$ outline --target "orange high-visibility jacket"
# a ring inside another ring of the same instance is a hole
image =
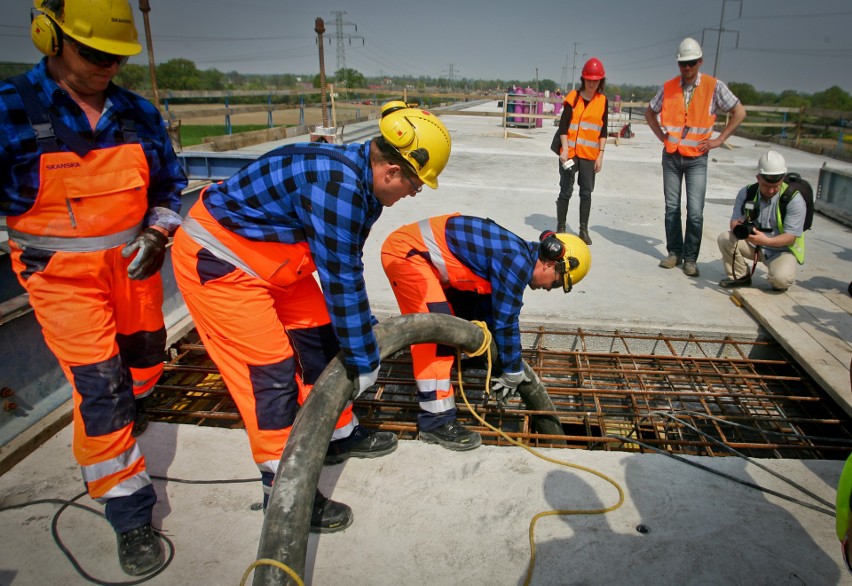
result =
[[[594,160],[598,157],[600,149],[600,140],[606,105],[606,99],[604,95],[597,92],[588,104],[578,96],[578,91],[572,91],[566,97],[564,102],[568,105],[574,104],[571,121],[567,133],[568,157],[572,158],[578,156],[583,159]]]
[[[702,75],[699,83],[695,88],[688,109],[684,103],[684,95],[680,77],[670,80],[664,85],[662,110],[660,114],[661,126],[666,136],[665,148],[668,153],[678,152],[682,155],[692,157],[700,156],[699,143],[711,137],[716,117],[710,114],[710,108],[713,98],[717,79],[708,75]]]

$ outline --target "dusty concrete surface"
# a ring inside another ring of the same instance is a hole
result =
[[[763,464],[802,488],[793,487],[738,457],[690,460],[808,503],[823,513],[659,455],[634,455],[571,450],[547,453],[608,475],[625,491],[625,505],[606,515],[547,516],[534,529],[537,558],[532,584],[852,584],[844,571],[830,511],[842,461],[762,460]],[[597,509],[617,503],[617,490],[595,475],[539,460],[518,448],[484,447],[461,455],[411,440],[387,457],[324,469],[320,489],[353,507],[356,522],[343,533],[310,537],[306,579],[311,584],[522,584],[529,560],[528,526],[533,515],[550,509]],[[571,292],[527,292],[522,320],[554,327],[727,333],[748,338],[762,334],[758,322],[716,285],[723,275],[714,236],[725,228],[737,189],[753,180],[755,162],[768,145],[735,138],[711,156],[699,278],[656,267],[665,254],[660,146],[644,125],[633,124],[637,138],[608,146],[594,194],[591,219],[593,265],[588,277]],[[548,149],[553,127],[516,132],[527,137],[506,139],[496,119],[445,115],[444,120],[454,139],[453,155],[436,191],[427,190],[386,210],[372,232],[364,254],[368,294],[378,317],[399,313],[379,263],[379,249],[386,234],[401,224],[452,211],[487,216],[531,240],[554,225],[558,176],[555,157]],[[156,523],[177,546],[173,563],[150,584],[236,584],[256,554],[263,516],[250,508],[261,499],[259,482],[201,486],[157,479]],[[258,478],[243,431],[154,424],[139,440],[154,475],[197,480]],[[85,584],[51,540],[50,524],[57,505],[45,504],[1,513],[0,585]],[[83,491],[79,471],[70,456],[70,431],[68,427],[0,478],[2,506],[44,498],[70,498]],[[795,287],[817,291],[844,291],[852,274],[849,229],[818,215],[808,239],[808,260]],[[106,523],[83,511],[69,510],[59,520],[60,535],[86,570],[101,580],[128,580],[118,569],[113,534]],[[814,184],[825,158],[781,148],[790,165]],[[569,227],[577,229],[576,194],[569,210]],[[767,289],[762,268],[758,268],[755,287]]]
[[[394,454],[372,461],[354,461],[324,469],[319,488],[353,507],[355,523],[343,533],[309,537],[306,583],[376,585],[421,584],[522,584],[529,564],[528,526],[535,515],[544,511],[602,509],[618,503],[617,488],[594,475],[541,460],[521,449],[486,446],[468,453],[452,453],[437,446],[407,440]],[[535,525],[536,558],[532,584],[847,584],[830,516],[663,456],[579,451],[542,450],[548,456],[591,468],[609,477],[625,491],[625,505],[606,515],[547,516]],[[154,482],[160,497],[154,521],[176,545],[172,564],[149,584],[236,584],[255,558],[263,514],[251,508],[260,498],[259,482],[200,486],[160,480]],[[256,478],[244,432],[154,423],[140,440],[154,475],[191,480]],[[0,561],[0,585],[85,584],[51,540],[50,526],[56,505],[40,505],[1,513],[0,524],[6,536]],[[78,469],[70,461],[70,428],[65,429],[29,458],[0,479],[3,506],[43,498],[70,498],[82,491]],[[116,565],[114,534],[106,522],[86,512],[72,509],[62,514],[58,524],[60,537],[86,571],[103,581],[127,580]],[[760,462],[826,501],[832,501],[840,467],[838,462],[774,460]],[[828,510],[826,506],[754,465],[737,458],[689,458],[716,470]],[[98,505],[84,497],[78,502],[99,509]]]

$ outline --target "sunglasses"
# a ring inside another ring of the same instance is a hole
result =
[[[782,182],[784,178],[784,175],[762,175],[761,173],[760,178],[765,182],[774,185]]]
[[[698,59],[694,59],[696,60],[683,61],[679,61],[678,64],[681,67],[693,67],[697,65],[699,61]]]
[[[79,55],[89,63],[98,67],[108,68],[115,64],[122,66],[127,63],[129,57],[111,54],[86,46],[67,36],[65,38],[75,46]]]
[[[402,171],[402,175],[410,185],[414,193],[420,193],[423,188],[423,183],[418,184],[415,180],[406,173]]]

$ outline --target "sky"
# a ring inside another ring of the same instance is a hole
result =
[[[215,68],[223,72],[317,74],[320,66],[314,26],[317,16],[325,21],[324,61],[328,76],[343,64],[368,76],[410,75],[449,78],[520,80],[552,79],[562,88],[578,82],[583,63],[593,55],[603,61],[609,83],[657,86],[678,74],[675,55],[680,40],[688,35],[702,43],[704,59],[701,71],[729,82],[746,82],[761,91],[793,90],[809,94],[837,85],[852,94],[852,3],[847,0],[811,0],[805,3],[780,0],[528,0],[521,2],[466,0],[430,0],[426,2],[367,0],[151,0],[150,24],[156,63],[182,57],[194,61],[199,69]],[[25,0],[0,0],[5,19],[0,26],[0,61],[36,62],[40,56],[29,39],[30,3]],[[131,0],[143,46],[145,25],[136,0]],[[129,62],[148,66],[148,54],[144,51]]]

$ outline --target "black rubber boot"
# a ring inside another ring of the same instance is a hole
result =
[[[350,436],[343,439],[330,442],[323,465],[331,465],[340,463],[351,457],[360,458],[375,458],[391,453],[397,448],[398,442],[396,435],[391,432],[376,432],[369,430],[358,424]]]
[[[136,576],[148,573],[160,566],[162,557],[162,546],[160,540],[154,532],[150,523],[132,530],[117,534],[119,560],[123,571],[130,575]]]
[[[591,206],[591,198],[580,198],[580,231],[579,236],[587,245],[591,245],[592,243],[588,233],[588,224]]]
[[[564,233],[566,229],[566,221],[567,213],[569,205],[569,201],[558,199],[556,203],[557,207],[557,220],[556,233]]]
[[[331,500],[326,497],[318,490],[316,490],[311,517],[310,526],[310,531],[314,533],[329,533],[341,531],[347,528],[351,524],[353,519],[351,508],[347,505]]]
[[[148,416],[145,404],[146,398],[140,398],[135,400],[136,413],[131,434],[133,437],[137,437],[143,433],[147,429],[148,423]]]
[[[589,235],[588,230],[586,224],[580,224],[579,237],[582,240],[588,245],[592,245],[592,241]]]

